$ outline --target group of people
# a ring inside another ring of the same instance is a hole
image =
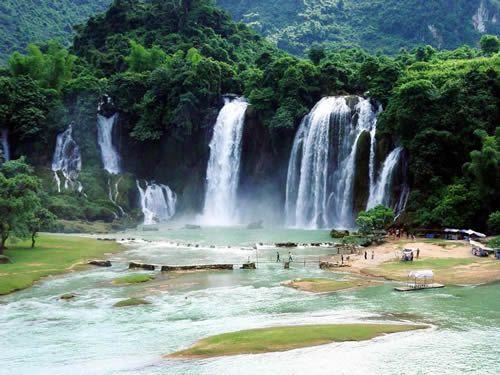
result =
[[[364,254],[364,259],[367,260],[368,258],[368,253],[365,249]],[[373,260],[375,255],[374,252],[374,250],[372,250],[371,253],[371,259]]]
[[[391,237],[398,239],[403,238],[406,236],[406,239],[410,239],[414,241],[416,237],[415,236],[414,234],[406,230],[397,228],[392,228],[388,230],[388,236]]]
[[[290,250],[288,253],[288,262],[293,262],[293,256]],[[278,264],[281,260],[279,251],[277,251],[276,256],[276,261]]]

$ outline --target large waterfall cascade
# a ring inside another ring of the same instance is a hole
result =
[[[238,222],[237,192],[240,174],[242,134],[243,134],[245,114],[248,104],[244,98],[225,98],[225,104],[219,113],[213,132],[213,136],[209,146],[210,152],[206,178],[207,181],[202,221],[208,225],[230,225]]]
[[[140,195],[140,200],[142,211],[144,215],[144,225],[152,225],[167,221],[173,217],[176,211],[177,196],[168,186],[149,182],[147,182],[144,189],[137,180],[137,185]]]
[[[369,204],[380,201],[382,203],[390,201],[391,186],[390,181],[401,152],[392,152],[387,158],[396,158],[396,162],[386,160],[383,170],[388,162],[392,167],[391,171],[383,171],[377,178],[376,167],[376,133],[377,117],[381,110],[379,106],[375,105],[368,99],[357,97],[326,97],[321,100],[303,120],[295,137],[288,168],[285,212],[286,224],[293,227],[310,228],[334,227],[339,228],[353,228],[355,219],[354,204],[355,178],[358,168],[356,164],[359,142],[364,134],[370,137],[370,145],[368,167]],[[381,181],[385,172],[386,180]]]
[[[110,117],[105,117],[99,114],[97,119],[98,137],[98,143],[100,147],[103,165],[106,171],[111,174],[118,174],[121,172],[120,163],[120,158],[118,152],[113,144],[113,129],[119,115],[115,114]]]
[[[77,179],[82,167],[82,161],[79,147],[72,137],[72,125],[70,124],[66,130],[57,136],[55,152],[54,152],[52,164],[52,168],[58,191],[61,192],[61,180],[58,172],[62,173],[64,180],[64,189],[75,189],[80,192],[84,189],[81,184]]]
[[[9,133],[7,128],[1,130],[0,134],[0,138],[2,150],[3,157],[4,161],[9,161],[10,159],[10,152],[9,139],[8,141]]]

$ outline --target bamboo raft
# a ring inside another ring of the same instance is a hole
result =
[[[446,285],[436,283],[432,283],[432,284],[423,285],[409,286],[400,287],[396,287],[393,289],[399,292],[404,292],[417,291],[427,289],[435,289],[444,288],[445,286]]]

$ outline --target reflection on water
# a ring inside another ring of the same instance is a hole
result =
[[[93,269],[46,280],[30,289],[0,298],[0,341],[2,364],[0,373],[17,374],[115,374],[256,374],[326,373],[365,374],[462,373],[499,374],[500,310],[499,284],[474,287],[450,287],[440,290],[405,294],[393,292],[391,283],[363,289],[324,295],[306,293],[281,286],[281,282],[298,277],[326,277],[343,278],[343,274],[322,271],[311,265],[295,264],[290,271],[273,262],[276,249],[241,250],[251,243],[285,241],[310,242],[327,240],[326,232],[308,231],[261,232],[263,239],[257,232],[237,229],[199,231],[164,230],[149,235],[163,241],[128,245],[126,251],[113,257],[111,269]],[[284,324],[300,324],[357,321],[405,321],[430,323],[435,327],[424,331],[397,334],[367,342],[333,344],[278,353],[239,356],[198,361],[171,361],[161,359],[161,355],[185,348],[201,337],[236,330]],[[270,261],[261,264],[256,271],[244,270],[179,274],[152,273],[157,276],[153,282],[130,286],[113,286],[111,280],[128,274],[127,261],[136,259],[160,264],[243,263],[249,256]],[[119,309],[112,307],[114,303],[132,296],[140,296],[149,300],[151,305]],[[325,248],[293,249],[294,256],[314,259],[335,250]],[[169,241],[208,245],[204,248],[168,246]],[[78,295],[73,301],[60,301],[59,296],[70,292]],[[231,244],[231,248],[209,248],[211,244],[224,245]]]

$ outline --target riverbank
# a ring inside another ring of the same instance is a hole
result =
[[[428,326],[420,325],[374,324],[329,324],[327,325],[310,325],[275,327],[234,332],[213,336],[200,340],[188,349],[173,353],[164,357],[169,358],[197,359],[244,354],[251,354],[284,351],[300,348],[322,345],[334,342],[357,341],[369,340],[379,336],[388,334],[428,328]]]
[[[351,256],[351,267],[347,267],[342,270],[360,274],[384,278],[390,280],[405,281],[409,271],[417,269],[433,269],[435,276],[435,282],[451,285],[478,284],[490,283],[500,280],[500,262],[492,257],[484,258],[475,257],[471,253],[471,246],[465,241],[453,241],[417,239],[415,241],[407,240],[390,240],[384,244],[367,248],[367,259],[364,259],[364,254]],[[399,258],[400,250],[405,248],[420,249],[419,258],[411,262],[401,262]]]
[[[30,240],[8,245],[5,255],[10,258],[11,264],[0,264],[0,296],[27,288],[42,278],[67,272],[74,270],[77,266],[85,264],[87,260],[103,257],[107,254],[116,252],[120,250],[120,245],[113,241],[97,241],[96,239],[84,237],[52,234],[41,234],[33,250],[30,246]]]

